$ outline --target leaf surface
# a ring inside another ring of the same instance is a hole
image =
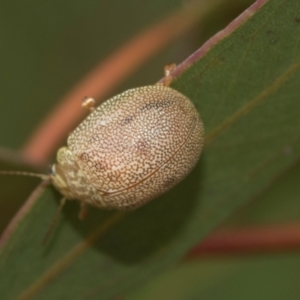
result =
[[[32,299],[35,295],[39,299],[71,298],[76,299],[107,299],[111,297],[129,295],[130,291],[180,259],[190,247],[203,238],[235,211],[273,183],[278,175],[295,164],[300,155],[300,125],[299,118],[300,104],[299,100],[300,60],[299,42],[300,34],[300,3],[296,0],[271,0],[257,2],[237,19],[179,66],[177,76],[173,83],[173,87],[189,97],[196,104],[204,121],[206,132],[206,144],[201,160],[195,169],[184,181],[171,191],[134,212],[126,213],[110,212],[91,209],[89,219],[83,223],[77,220],[77,203],[69,203],[63,213],[63,220],[48,246],[43,248],[41,241],[55,209],[55,200],[61,197],[49,187],[36,201],[32,201],[28,210],[6,242],[0,253],[0,295],[6,295],[6,299]]]

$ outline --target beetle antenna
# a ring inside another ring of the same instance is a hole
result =
[[[39,179],[45,180],[49,178],[49,175],[38,173],[29,172],[17,171],[4,171],[0,170],[0,175],[10,175],[23,176],[32,177],[41,178]]]

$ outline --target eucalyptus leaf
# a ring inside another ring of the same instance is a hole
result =
[[[77,299],[93,298],[100,299],[128,296],[135,287],[149,280],[159,272],[178,262],[190,247],[202,239],[241,206],[251,200],[260,192],[274,183],[274,179],[282,172],[296,163],[300,153],[299,91],[300,69],[299,39],[300,35],[300,2],[296,0],[259,0],[221,32],[214,37],[179,66],[172,86],[190,98],[196,105],[203,119],[206,131],[206,145],[200,161],[195,169],[184,181],[171,191],[134,212],[122,213],[91,209],[88,221],[82,222],[77,220],[78,203],[68,203],[63,213],[63,220],[48,245],[43,247],[41,242],[55,210],[55,199],[62,197],[51,188],[47,188],[35,201],[25,204],[27,211],[17,224],[0,252],[0,294],[7,299],[33,299],[56,299],[60,298]]]

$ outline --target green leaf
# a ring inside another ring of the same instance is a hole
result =
[[[155,299],[159,300],[170,299],[178,300],[185,299],[196,299],[209,300],[213,299],[236,300],[283,300],[287,299],[292,300],[298,300],[300,291],[298,279],[300,275],[300,262],[298,253],[285,254],[282,253],[274,255],[255,256],[250,259],[247,257],[223,257],[216,259],[202,259],[196,262],[192,262],[180,265],[178,268],[170,270],[156,278],[140,291],[129,298],[132,300],[150,300]]]
[[[300,258],[297,245],[281,244],[296,251],[287,251],[283,253],[282,249],[274,249],[266,253],[237,253],[215,256],[201,255],[196,259],[185,261],[176,267],[166,271],[139,288],[131,295],[130,299],[138,300],[163,299],[197,299],[208,300],[213,299],[248,300],[272,300],[299,299],[300,288],[298,279],[300,275]],[[288,223],[289,228],[293,228],[294,233],[299,228],[300,194],[299,184],[300,170],[299,160],[293,167],[279,176],[273,185],[253,201],[240,209],[227,221],[225,225],[247,227],[255,225],[257,227],[263,224],[270,228],[275,224],[283,224]]]
[[[35,201],[31,201],[23,208],[26,212],[8,238],[0,253],[0,294],[9,299],[15,299],[18,295],[22,299],[30,299],[36,295],[41,299],[71,298],[76,299],[88,298],[105,299],[115,296],[129,295],[131,290],[150,279],[158,272],[177,262],[191,246],[200,240],[233,213],[239,207],[255,197],[259,192],[273,184],[275,178],[282,172],[295,164],[300,154],[299,94],[300,64],[299,38],[300,34],[300,3],[296,0],[260,0],[178,67],[178,76],[172,85],[194,101],[202,116],[206,130],[206,146],[200,162],[194,171],[180,184],[170,192],[135,211],[126,214],[91,209],[89,219],[83,223],[77,220],[77,203],[68,203],[63,213],[63,220],[48,246],[43,248],[41,242],[55,210],[54,198],[59,200],[60,196],[50,187]]]

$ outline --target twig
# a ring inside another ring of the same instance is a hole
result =
[[[292,251],[300,250],[300,224],[289,224],[273,226],[245,228],[241,229],[235,229],[217,232],[209,236],[199,244],[194,247],[186,256],[187,259],[194,259],[204,255],[233,254],[237,253],[242,254],[269,252]]]

